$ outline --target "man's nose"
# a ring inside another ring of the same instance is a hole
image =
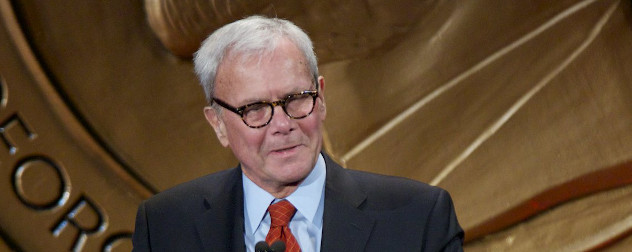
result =
[[[271,126],[275,133],[279,132],[280,133],[286,133],[290,132],[293,128],[294,120],[289,117],[285,112],[282,106],[275,106],[273,115],[269,126]]]

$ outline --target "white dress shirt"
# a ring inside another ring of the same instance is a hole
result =
[[[325,162],[322,154],[319,154],[315,167],[306,178],[290,196],[284,198],[294,205],[297,210],[289,225],[292,233],[295,237],[303,252],[315,252],[320,251],[321,240],[322,236],[324,200],[324,193],[326,174]],[[264,241],[270,227],[271,218],[267,211],[268,205],[284,199],[276,199],[269,193],[262,189],[242,174],[244,194],[244,235],[246,248],[248,252],[254,252],[254,247],[257,242]]]

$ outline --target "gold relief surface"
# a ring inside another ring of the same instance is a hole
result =
[[[507,230],[494,234],[472,243],[467,248],[467,252],[486,251],[538,251],[544,248],[549,251],[584,251],[590,248],[607,248],[611,250],[630,248],[628,243],[612,244],[604,247],[600,246],[617,235],[625,235],[626,230],[630,228],[632,220],[632,205],[628,203],[632,198],[632,187],[628,186],[610,192],[593,195],[552,209],[547,214],[535,217]],[[567,232],[559,232],[563,229]]]
[[[207,33],[228,22],[249,14],[273,15],[294,21],[312,36],[326,85],[325,96],[329,107],[326,123],[326,150],[349,168],[407,177],[445,187],[453,197],[461,225],[466,229],[466,251],[578,251],[603,248],[612,251],[629,251],[632,229],[629,186],[632,182],[632,30],[631,1],[615,0],[507,1],[256,1],[147,0],[143,1],[0,1],[2,23],[0,40],[0,200],[7,203],[0,212],[0,248],[37,251],[129,249],[136,205],[149,195],[195,177],[237,165],[229,150],[221,148],[203,117],[204,96],[194,77],[189,57]]]
[[[83,124],[121,164],[129,168],[152,191],[161,191],[174,185],[211,172],[235,166],[236,162],[227,149],[221,148],[203,116],[204,96],[194,76],[191,62],[176,58],[162,47],[150,29],[146,20],[142,2],[112,1],[93,3],[82,1],[59,3],[54,1],[21,1],[13,7],[21,18],[21,25],[40,61],[53,81]]]
[[[36,60],[23,35],[8,1],[1,1],[0,57],[3,61],[0,70],[0,137],[1,141],[0,148],[0,198],[3,203],[0,218],[3,240],[11,243],[2,245],[12,249],[28,251],[96,251],[109,249],[113,251],[125,251],[130,249],[136,205],[151,193],[138,184],[93,141],[63,103]]]

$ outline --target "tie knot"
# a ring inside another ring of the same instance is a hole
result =
[[[296,209],[290,202],[286,200],[281,201],[276,203],[269,206],[268,209],[271,219],[271,226],[275,227],[276,226],[287,226],[295,213]]]

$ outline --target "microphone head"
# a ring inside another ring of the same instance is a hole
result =
[[[273,242],[271,246],[270,247],[272,252],[284,252],[286,248],[284,241],[278,240],[274,242]]]
[[[255,246],[255,252],[267,252],[271,251],[270,247],[268,245],[265,241],[259,241],[261,242],[257,242]]]

